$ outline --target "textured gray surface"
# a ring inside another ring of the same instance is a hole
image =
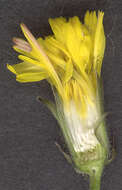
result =
[[[105,110],[111,113],[108,117],[107,120],[109,130],[114,134],[117,148],[117,156],[113,163],[106,168],[102,180],[102,185],[101,190],[122,190],[122,182],[121,178],[122,174],[122,123],[121,114],[122,102],[120,88],[121,88],[122,62],[122,24],[121,20],[122,16],[122,1],[102,0],[51,0],[0,0],[0,190],[83,190],[88,190],[88,181],[81,176],[75,173],[71,166],[67,163],[61,154],[57,149],[54,143],[55,139],[59,136],[58,130],[58,126],[51,114],[45,107],[36,101],[36,96],[40,95],[43,97],[52,98],[52,93],[49,86],[46,82],[29,84],[20,84],[15,81],[15,77],[6,69],[6,63],[13,64],[17,62],[17,55],[11,48],[12,44],[11,40],[13,36],[22,36],[19,25],[22,21],[28,26],[36,37],[47,35],[51,32],[47,21],[49,17],[54,17],[62,15],[67,17],[75,15],[82,17],[86,9],[101,9],[105,11],[105,16],[104,20],[105,30],[107,37],[107,45],[103,68],[103,73],[105,96]]]

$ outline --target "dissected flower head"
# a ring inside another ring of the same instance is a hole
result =
[[[14,38],[13,41],[15,45],[13,47],[16,51],[20,53],[19,58],[23,62],[13,65],[7,65],[8,69],[16,75],[16,80],[20,82],[31,82],[40,81],[46,79],[50,84],[52,86],[55,97],[56,105],[56,111],[55,115],[61,127],[67,144],[76,166],[80,170],[92,176],[93,169],[97,174],[97,167],[91,162],[92,160],[103,161],[98,164],[101,172],[103,166],[99,165],[105,161],[108,148],[108,144],[106,145],[107,138],[105,130],[101,123],[102,122],[103,114],[101,108],[99,89],[99,80],[101,77],[101,69],[105,46],[105,38],[103,24],[103,19],[104,13],[99,10],[97,16],[95,11],[91,12],[87,11],[84,18],[84,23],[81,22],[77,16],[68,19],[68,20],[63,17],[48,20],[54,34],[43,38],[34,39],[34,37],[25,25],[21,23],[21,28],[27,41],[19,38]],[[89,162],[89,166],[85,166],[87,160]]]

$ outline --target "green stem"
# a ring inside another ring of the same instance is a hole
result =
[[[101,173],[103,172],[100,171],[98,172],[94,172],[94,174],[90,176],[90,190],[100,190],[101,178]]]

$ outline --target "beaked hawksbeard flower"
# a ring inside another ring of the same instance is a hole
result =
[[[25,25],[21,23],[21,28],[27,40],[28,41],[18,38],[14,38],[13,40],[15,44],[13,47],[16,51],[20,53],[19,58],[22,62],[13,66],[7,65],[8,69],[16,75],[16,80],[20,82],[31,82],[40,81],[45,79],[51,84],[55,99],[55,104],[46,100],[39,98],[41,101],[45,103],[52,112],[54,116],[57,120],[60,126],[70,154],[63,153],[69,162],[73,164],[74,168],[80,173],[84,173],[90,176],[90,186],[91,190],[100,190],[100,181],[102,172],[105,165],[108,161],[109,151],[109,146],[105,123],[105,115],[103,109],[102,95],[101,72],[102,61],[103,59],[105,47],[105,38],[103,24],[103,19],[104,13],[99,10],[97,16],[95,11],[91,12],[87,11],[84,18],[84,23],[82,23],[77,16],[68,19],[68,20],[63,17],[48,20],[53,32],[53,35],[48,36],[43,39],[41,37],[36,40]]]

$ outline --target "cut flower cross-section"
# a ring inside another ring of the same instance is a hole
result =
[[[57,120],[60,126],[66,143],[69,150],[70,156],[64,153],[65,157],[68,158],[76,170],[82,173],[88,174],[90,177],[90,186],[91,190],[100,190],[100,182],[103,169],[108,160],[109,152],[109,145],[105,123],[105,115],[103,109],[101,74],[101,70],[105,47],[105,37],[103,23],[104,12],[100,11],[96,14],[96,10],[91,12],[87,11],[84,18],[84,23],[81,22],[77,16],[68,19],[68,20],[63,17],[48,20],[54,34],[43,38],[34,39],[34,37],[25,25],[21,23],[21,28],[27,41],[19,38],[13,38],[14,45],[13,48],[20,53],[19,58],[23,62],[13,65],[7,65],[7,68],[16,75],[16,80],[19,82],[34,82],[46,79],[52,87],[55,99],[55,103],[39,98],[42,102],[46,104]]]

